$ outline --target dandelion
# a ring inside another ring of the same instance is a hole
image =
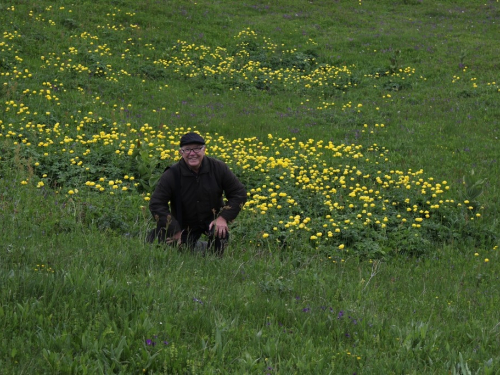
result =
[[[269,234],[268,233],[264,233],[262,236],[263,239],[264,237],[264,239],[269,237]]]
[[[345,245],[343,244],[341,244],[337,247],[341,250],[345,248]]]

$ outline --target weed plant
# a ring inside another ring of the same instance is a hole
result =
[[[498,312],[499,119],[498,34],[500,11],[498,1],[380,1],[235,3],[230,1],[208,2],[51,2],[43,0],[36,3],[16,1],[0,5],[0,244],[0,366],[7,373],[214,373],[499,374],[500,316]],[[178,138],[187,131],[199,131],[207,141],[207,154],[225,161],[244,183],[250,197],[232,228],[232,244],[224,260],[144,244],[144,234],[153,225],[147,208],[149,197],[164,168],[178,160]]]

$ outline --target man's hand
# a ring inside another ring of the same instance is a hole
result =
[[[219,216],[218,218],[211,222],[209,226],[209,230],[211,230],[214,226],[214,235],[220,238],[224,238],[227,236],[228,230],[227,222],[224,218]]]
[[[171,237],[166,239],[167,244],[172,244],[176,243],[177,245],[181,245],[181,240],[182,232],[184,231],[180,231],[176,233]]]

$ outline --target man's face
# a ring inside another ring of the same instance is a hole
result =
[[[203,159],[205,155],[205,146],[198,144],[188,144],[181,147],[180,152],[184,160],[189,167],[196,172],[198,171],[201,165]]]

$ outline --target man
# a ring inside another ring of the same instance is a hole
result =
[[[148,242],[152,242],[156,239],[170,243],[174,243],[194,249],[198,240],[202,234],[209,235],[208,248],[222,255],[229,236],[228,223],[235,219],[245,203],[247,198],[245,188],[224,162],[205,156],[205,141],[198,133],[187,133],[180,138],[180,154],[183,158],[164,172],[150,200],[149,208],[157,223],[157,228],[148,235]],[[222,200],[225,194],[226,203]]]

